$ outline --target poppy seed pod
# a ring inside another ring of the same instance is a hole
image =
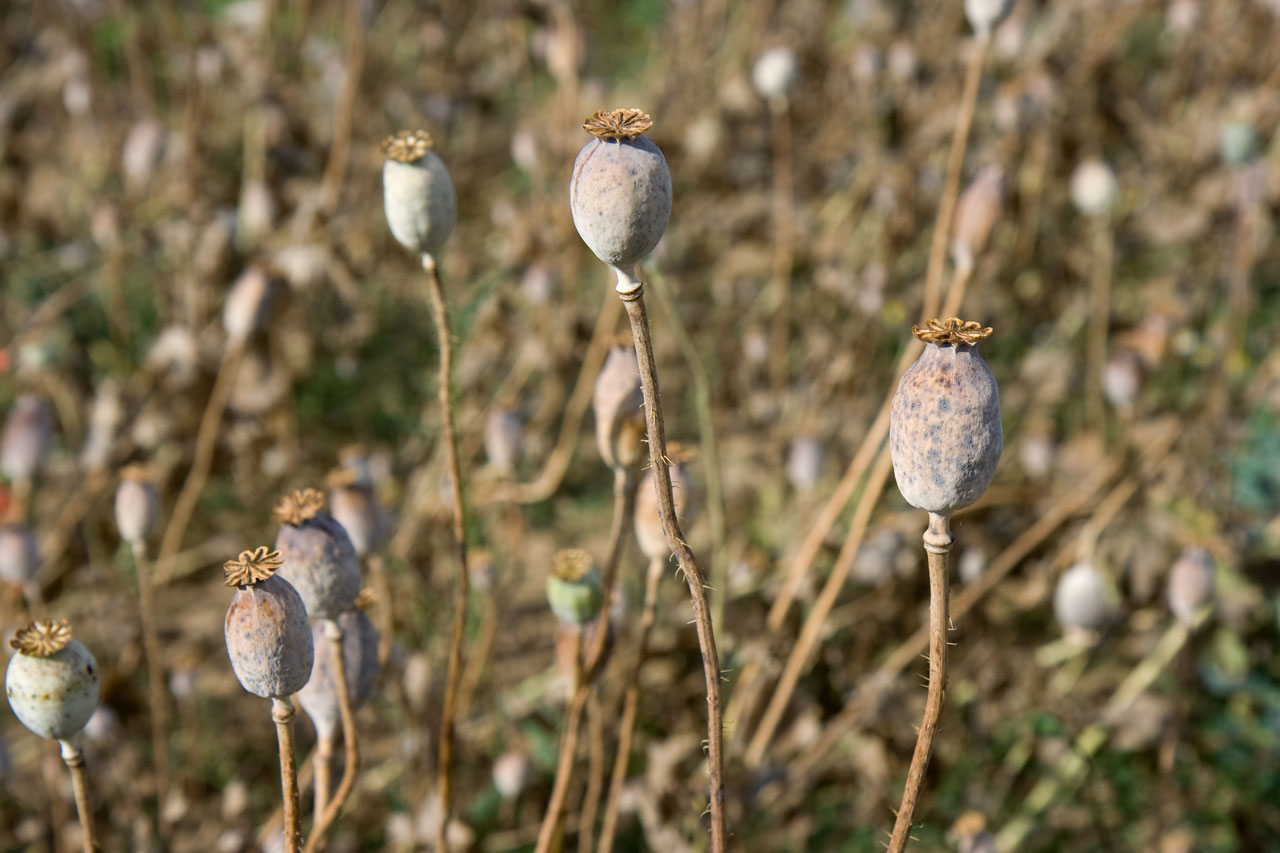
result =
[[[336,681],[333,651],[326,632],[332,629],[326,619],[317,622],[313,629],[314,662],[308,683],[298,692],[297,699],[313,722],[320,740],[332,740],[340,725],[341,713]],[[343,654],[349,699],[353,711],[363,707],[372,694],[379,670],[377,651],[380,636],[363,610],[352,610],[340,615],[336,621],[342,632]]]
[[[570,185],[570,202],[573,221],[581,237],[595,255],[619,273],[619,292],[629,292],[635,286],[629,281],[635,266],[656,247],[664,232],[670,215],[672,199],[671,178],[665,158],[659,148],[642,134],[652,126],[652,119],[636,108],[599,111],[584,122],[583,128],[595,137],[582,148],[575,159]]]
[[[964,191],[959,198],[954,219],[953,237],[951,247],[953,262],[960,270],[971,270],[977,257],[985,248],[995,225],[1000,219],[1003,206],[1003,169],[993,165],[983,169]]]
[[[223,327],[229,338],[234,342],[243,343],[255,332],[265,327],[274,299],[274,287],[271,279],[262,267],[250,266],[232,284],[223,306]]]
[[[1117,181],[1114,173],[1108,165],[1097,159],[1088,159],[1079,164],[1072,175],[1070,185],[1070,194],[1072,202],[1082,214],[1092,217],[1103,217],[1109,212],[1117,193]]]
[[[17,398],[5,423],[2,442],[0,446],[0,466],[8,480],[17,483],[26,483],[31,481],[42,463],[50,443],[52,427],[52,416],[48,405],[43,398],[33,393],[24,393]]]
[[[361,482],[356,471],[350,468],[338,468],[328,477],[330,515],[341,525],[348,535],[358,557],[364,557],[381,547],[386,540],[389,524],[384,512],[377,502],[369,484]]]
[[[40,564],[36,539],[27,525],[20,523],[0,525],[0,580],[16,585],[27,584],[34,576]]]
[[[125,468],[121,476],[121,481],[116,491],[114,509],[117,526],[122,540],[132,545],[143,544],[154,528],[158,511],[158,500],[155,488],[148,479],[145,469],[135,464]]]
[[[553,612],[563,622],[580,626],[594,619],[600,612],[603,600],[603,592],[599,576],[588,553],[580,549],[572,549],[559,552],[556,556],[546,583],[547,598]]]
[[[530,755],[524,750],[513,749],[501,754],[494,763],[492,770],[493,783],[499,794],[505,800],[513,800],[525,790],[532,779],[534,767]]]
[[[523,451],[523,423],[517,411],[505,408],[497,408],[492,411],[486,420],[484,435],[484,444],[487,458],[495,471],[504,476],[510,476],[515,473]]]
[[[1060,625],[1069,632],[1093,632],[1105,627],[1110,618],[1111,611],[1106,582],[1097,568],[1087,562],[1074,565],[1061,575],[1054,592],[1053,607],[1055,616]]]
[[[285,495],[274,508],[275,518],[281,525],[274,545],[285,559],[279,573],[294,586],[301,597],[311,618],[332,619],[351,608],[360,590],[360,563],[353,544],[345,529],[331,516],[323,512],[324,496],[315,489],[304,489]]]
[[[987,37],[1008,14],[1012,6],[1012,0],[965,0],[964,5],[965,12],[971,26],[979,37]]]
[[[766,50],[757,57],[752,70],[752,82],[758,94],[763,98],[771,102],[785,99],[794,85],[797,75],[797,63],[794,51],[788,46],[777,46]]]
[[[82,730],[97,706],[99,695],[99,673],[93,655],[81,644],[73,638],[68,620],[39,620],[18,631],[9,645],[17,651],[8,664],[5,681],[6,693],[10,705],[21,722],[35,734],[47,739],[67,740]]]
[[[934,320],[922,327],[913,327],[913,334],[927,345],[921,355],[903,375],[891,405],[890,450],[897,486],[910,505],[944,517],[975,502],[988,488],[1001,453],[1003,441],[998,388],[994,377],[975,346],[993,331],[974,322],[964,323],[955,318],[945,321]]]
[[[1180,623],[1190,626],[1200,608],[1212,600],[1215,586],[1215,565],[1212,555],[1204,548],[1188,548],[1182,552],[1171,568],[1167,590],[1167,598],[1170,608]]]
[[[393,236],[402,246],[420,255],[436,255],[452,232],[456,218],[456,196],[448,171],[438,156],[431,150],[432,140],[427,131],[402,131],[384,140],[380,149],[386,158],[383,168],[384,213]]]
[[[638,463],[642,455],[642,438],[646,434],[643,410],[643,393],[637,357],[632,342],[628,339],[610,347],[594,387],[593,404],[598,448],[603,462],[612,469],[629,468]]]
[[[650,561],[665,560],[670,553],[660,518],[655,478],[650,470],[638,485],[635,500],[634,525],[636,537],[641,550]],[[687,530],[696,518],[697,508],[697,494],[686,465],[693,455],[691,450],[673,442],[668,445],[668,458],[672,463],[669,467],[674,508],[682,529]]]
[[[262,698],[287,697],[301,690],[310,677],[314,660],[312,632],[302,598],[288,581],[276,574],[283,560],[279,551],[270,552],[264,545],[253,551],[243,551],[236,560],[225,562],[225,585],[237,589],[225,617],[224,636],[233,671],[245,690]]]

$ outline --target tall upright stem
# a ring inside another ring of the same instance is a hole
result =
[[[427,277],[440,350],[439,379],[439,394],[443,418],[443,440],[452,492],[453,514],[453,530],[458,568],[458,577],[455,596],[454,629],[449,653],[440,740],[438,786],[441,799],[441,819],[437,839],[437,850],[443,853],[447,850],[447,829],[451,814],[452,790],[452,768],[457,696],[461,670],[469,582],[468,578],[465,517],[451,389],[452,343],[447,307],[434,258],[428,254],[423,254],[422,264]]]
[[[294,729],[295,708],[288,697],[272,697],[272,719],[276,723],[281,772],[284,830],[286,853],[298,853],[301,846],[299,800]]]
[[[85,853],[95,853],[98,848],[89,795],[87,773],[82,751],[69,740],[59,740],[62,758],[69,769],[72,777],[74,797],[82,831],[82,842]]]
[[[947,640],[949,593],[949,563],[953,540],[949,528],[949,515],[930,513],[929,525],[923,537],[924,547],[927,553],[930,590],[929,653],[929,683],[924,712],[907,778],[887,853],[900,853],[905,849],[924,777],[930,757],[944,698],[947,669]]]
[[[707,739],[712,850],[721,853],[726,849],[723,776],[722,711],[720,692],[721,676],[706,583],[680,528],[675,511],[666,447],[656,367],[643,295],[643,283],[632,275],[619,270],[617,291],[624,304],[631,326],[641,375],[649,450],[664,535],[688,584],[703,664],[708,707],[708,735]]]
[[[341,781],[331,800],[327,802],[322,810],[317,806],[318,816],[305,848],[306,853],[312,853],[323,845],[326,832],[336,819],[342,807],[353,789],[359,766],[359,752],[343,648],[343,632],[340,625],[334,620],[324,620],[324,631],[334,663],[334,677],[338,698],[343,731],[345,764]],[[316,802],[321,803],[320,766],[317,763],[316,788]]]
[[[148,672],[150,714],[156,781],[157,799],[162,798],[168,787],[168,754],[164,674],[157,628],[155,622],[154,589],[153,580],[146,554],[146,544],[140,540],[131,544],[138,584],[140,617]]]

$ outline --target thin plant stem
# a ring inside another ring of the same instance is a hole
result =
[[[365,55],[365,34],[361,14],[362,3],[358,0],[346,0],[344,26],[348,42],[348,47],[344,81],[335,105],[332,142],[321,186],[321,210],[331,212],[337,205],[349,156],[354,106],[357,97]]]
[[[352,792],[359,768],[359,749],[343,649],[343,631],[335,620],[324,620],[324,633],[329,643],[334,663],[334,680],[338,696],[344,743],[344,769],[338,788],[325,806],[322,814],[313,827],[305,848],[306,853],[312,853],[322,847],[326,833],[336,819],[346,801]],[[317,763],[317,802],[320,789],[320,767]]]
[[[318,739],[313,756],[314,775],[313,794],[313,828],[321,825],[329,800],[332,776],[332,762],[334,747],[333,738],[329,736],[324,736]]]
[[[299,798],[297,777],[294,721],[296,710],[288,697],[272,697],[272,718],[276,725],[281,772],[285,849],[287,853],[298,853],[301,844]]]
[[[169,582],[174,570],[173,562],[181,546],[183,536],[193,515],[210,472],[222,418],[245,353],[244,341],[231,340],[224,354],[215,382],[198,428],[192,464],[185,479],[163,534],[156,564],[154,578],[156,585]]]
[[[443,417],[443,440],[452,494],[453,526],[458,572],[454,613],[454,628],[450,647],[440,734],[438,784],[441,801],[441,819],[437,837],[437,851],[447,851],[447,832],[452,806],[452,769],[456,719],[456,703],[461,672],[469,583],[467,557],[465,512],[455,430],[455,417],[451,391],[452,343],[447,306],[434,258],[428,254],[422,256],[422,266],[427,275],[429,291],[440,349],[439,380],[439,394]]]
[[[579,628],[575,645],[572,697],[566,716],[565,727],[560,743],[555,781],[538,835],[535,853],[549,853],[560,837],[561,827],[561,818],[566,800],[577,747],[577,741],[582,713],[586,703],[587,691],[583,689],[584,675],[582,664],[582,632]]]
[[[1114,248],[1114,240],[1110,224],[1106,221],[1091,222],[1094,230],[1093,236],[1092,271],[1089,293],[1089,314],[1087,356],[1087,389],[1086,408],[1089,422],[1094,429],[1102,430],[1104,415],[1102,380],[1106,362],[1107,343]]]
[[[657,375],[650,330],[643,297],[643,282],[629,274],[618,270],[617,291],[624,304],[632,330],[641,375],[650,460],[653,472],[664,534],[688,585],[703,665],[708,707],[708,733],[707,742],[712,851],[723,853],[727,845],[724,806],[721,682],[721,675],[706,582],[680,527],[674,506]]]
[[[156,792],[159,799],[168,789],[168,777],[167,712],[165,696],[164,668],[161,658],[161,650],[156,623],[153,580],[147,558],[145,541],[131,542],[139,592],[139,611],[148,673],[150,717],[156,778]]]
[[[578,846],[579,853],[591,853],[593,848],[595,823],[603,786],[605,755],[603,708],[596,690],[592,689],[588,691],[588,700],[586,710],[588,725],[588,771],[587,784],[579,823]]]
[[[85,853],[94,853],[99,849],[94,824],[90,798],[88,778],[82,751],[69,740],[59,740],[62,758],[69,770],[72,778],[73,792],[82,832],[82,842]]]
[[[910,833],[912,821],[931,754],[945,693],[947,673],[947,645],[950,555],[954,541],[949,528],[950,514],[930,513],[929,525],[923,537],[924,547],[927,553],[930,590],[929,642],[929,681],[925,708],[902,797],[888,848],[888,853],[900,853],[905,849]]]
[[[787,98],[782,97],[771,100],[772,117],[771,129],[772,153],[774,234],[772,272],[772,284],[774,292],[770,351],[772,388],[775,394],[781,394],[785,389],[788,371],[788,357],[790,322],[791,272],[794,259],[794,234],[793,181],[791,147],[791,124]]]
[[[643,606],[640,622],[635,662],[627,680],[623,711],[619,727],[618,742],[600,836],[599,853],[611,853],[616,832],[621,791],[626,778],[631,746],[641,689],[640,674],[648,652],[649,637],[656,620],[657,595],[664,568],[663,561],[652,561],[648,568]]]
[[[374,612],[379,635],[378,652],[379,671],[385,671],[389,659],[393,641],[394,620],[393,601],[385,560],[381,553],[369,553],[366,561],[369,569],[372,587],[374,591],[376,604]]]

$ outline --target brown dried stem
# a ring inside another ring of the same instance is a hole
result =
[[[82,832],[82,842],[85,853],[94,853],[99,849],[94,824],[90,799],[88,778],[83,755],[80,749],[69,740],[59,740],[63,760],[71,773],[74,797]]]
[[[424,253],[421,264],[426,272],[440,350],[439,379],[439,394],[443,417],[443,440],[452,493],[453,530],[458,568],[458,578],[455,596],[454,629],[450,647],[440,737],[438,786],[441,799],[441,818],[437,840],[437,851],[447,851],[447,829],[451,815],[453,750],[455,734],[457,696],[461,672],[469,581],[467,560],[465,513],[455,430],[455,417],[451,393],[452,343],[447,306],[434,258]]]
[[[272,718],[276,725],[281,771],[285,847],[286,853],[298,853],[301,844],[299,802],[294,727],[295,708],[288,697],[272,697]]]
[[[313,798],[313,831],[323,823],[323,818],[328,806],[332,775],[332,762],[334,747],[334,739],[330,736],[324,736],[318,739],[312,760],[314,771]]]
[[[321,186],[321,209],[327,213],[335,209],[339,200],[342,183],[349,157],[353,114],[365,57],[365,33],[361,15],[361,2],[357,0],[348,0],[345,4],[345,18],[344,27],[348,41],[347,57],[344,80],[335,105],[332,143]]]
[[[954,541],[949,529],[949,515],[930,514],[929,526],[923,537],[924,547],[927,553],[930,588],[929,645],[929,684],[924,712],[906,782],[888,848],[888,853],[900,853],[905,849],[923,780],[929,761],[945,694],[947,670],[947,645],[950,555]]]
[[[577,746],[578,731],[588,692],[583,687],[586,681],[582,661],[582,631],[578,632],[574,653],[573,694],[566,716],[565,728],[561,739],[553,788],[538,835],[535,853],[549,853],[559,840],[561,831],[561,817],[567,797]]]
[[[359,750],[343,649],[343,631],[337,621],[325,620],[324,627],[325,636],[329,643],[334,662],[334,677],[342,723],[345,761],[342,778],[331,800],[325,804],[322,814],[316,821],[305,848],[305,853],[311,853],[322,848],[326,832],[333,824],[353,789],[359,766]],[[321,803],[321,754],[318,747],[316,773],[316,803]],[[324,779],[324,787],[327,791],[328,779]],[[328,767],[324,769],[327,776]]]
[[[150,717],[156,778],[156,793],[159,798],[168,790],[168,776],[167,711],[165,697],[164,667],[161,658],[161,650],[155,618],[154,588],[144,540],[131,543],[139,592],[139,610],[148,674]]]
[[[588,691],[588,699],[586,710],[588,725],[588,772],[586,789],[579,821],[578,849],[580,853],[591,853],[594,845],[595,822],[603,789],[603,779],[605,767],[604,710],[597,691],[593,689]]]

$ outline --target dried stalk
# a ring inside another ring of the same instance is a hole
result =
[[[294,726],[295,708],[288,698],[272,697],[272,718],[276,725],[281,771],[284,830],[286,853],[299,853],[301,840]]]
[[[94,824],[89,793],[89,786],[83,755],[80,749],[69,740],[60,740],[61,755],[72,776],[74,798],[82,832],[82,842],[85,853],[94,853],[99,849]]]
[[[348,49],[344,80],[335,105],[332,143],[321,186],[320,206],[323,211],[330,212],[337,206],[349,156],[354,106],[358,92],[365,54],[365,34],[360,12],[362,4],[357,0],[346,0],[344,28],[348,39]]]
[[[317,748],[316,783],[316,809],[319,814],[305,848],[305,853],[311,853],[322,848],[326,832],[332,825],[353,789],[359,766],[359,751],[343,650],[343,632],[337,621],[325,620],[324,629],[334,661],[334,680],[339,699],[339,706],[343,732],[345,764],[341,781],[331,800],[321,810],[322,786],[327,796],[328,778],[321,784],[321,771],[328,777],[329,769],[320,764],[321,752]]]
[[[164,668],[161,659],[161,649],[155,619],[154,590],[152,575],[147,561],[145,541],[131,542],[139,593],[139,611],[148,673],[150,717],[156,778],[156,792],[159,799],[168,789],[169,773]]]

